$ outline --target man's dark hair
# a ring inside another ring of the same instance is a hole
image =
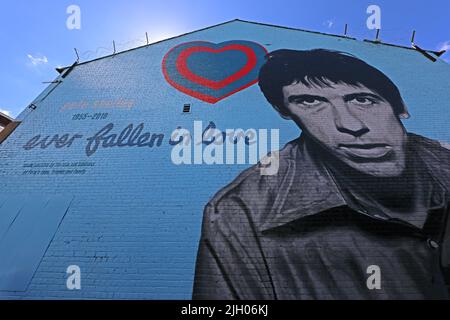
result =
[[[362,85],[372,90],[380,95],[391,104],[396,115],[398,116],[407,111],[398,88],[386,75],[379,70],[354,56],[347,53],[322,49],[318,49],[303,51],[283,49],[271,52],[267,56],[267,61],[260,70],[259,79],[259,85],[268,102],[284,117],[288,119],[289,113],[284,104],[284,99],[282,89],[283,87],[294,83],[299,82],[307,86],[316,85],[323,87],[330,86],[330,81],[334,83],[344,83],[357,86]]]

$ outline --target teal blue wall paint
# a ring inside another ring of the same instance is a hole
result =
[[[26,109],[19,117],[23,122],[0,147],[0,194],[66,195],[74,198],[60,226],[42,258],[34,276],[25,292],[2,292],[0,298],[49,299],[55,298],[142,299],[190,299],[204,204],[218,191],[249,165],[209,165],[175,166],[170,159],[172,147],[167,141],[178,126],[193,131],[194,121],[202,121],[205,128],[212,120],[219,129],[250,128],[280,129],[280,146],[299,136],[299,129],[294,124],[279,117],[262,95],[256,84],[214,104],[203,102],[178,91],[166,82],[161,69],[162,59],[170,49],[182,43],[193,41],[224,42],[232,40],[244,40],[259,43],[269,51],[285,48],[301,50],[323,48],[349,52],[383,71],[397,84],[401,91],[412,117],[404,122],[408,130],[440,141],[449,142],[450,66],[442,61],[432,62],[417,51],[331,36],[236,21],[76,66],[60,84],[53,84],[35,100],[36,110]],[[89,157],[86,153],[87,139],[109,123],[114,123],[114,133],[119,133],[130,124],[144,124],[144,130],[154,134],[165,134],[161,147],[128,147],[100,148]],[[36,135],[52,137],[57,134],[81,135],[70,146],[26,149],[22,147]],[[66,268],[71,265],[79,265],[82,273],[82,291],[69,291],[66,287]],[[106,118],[92,119],[75,115],[84,114],[107,114]],[[186,103],[193,105],[191,114],[181,113]]]

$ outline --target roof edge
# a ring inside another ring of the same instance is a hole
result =
[[[243,21],[238,19],[235,19],[224,22],[192,31],[188,32],[168,38],[164,39],[151,43],[136,47],[108,55],[100,57],[90,60],[82,62],[77,62],[77,66],[85,64],[99,60],[115,56],[135,50],[147,47],[158,44],[163,42],[168,41],[185,36],[206,30],[210,29],[227,24],[237,21]],[[68,66],[64,67],[56,68],[57,72],[60,73],[65,72],[63,71],[67,69],[71,66]]]
[[[16,121],[13,118],[1,112],[0,113],[0,126],[5,127],[10,123]]]
[[[224,25],[237,21],[251,24],[297,31],[339,38],[382,45],[404,49],[409,50],[417,51],[415,48],[396,44],[387,43],[377,40],[376,41],[367,39],[359,40],[356,38],[348,36],[308,30],[297,28],[283,26],[266,23],[250,21],[237,18],[210,26],[192,31],[168,38],[164,39],[151,43],[108,55],[100,57],[90,60],[82,62],[77,62],[77,66],[85,64],[115,56],[135,50],[147,47],[189,35]],[[433,54],[439,57],[446,52],[445,51],[423,50]],[[60,74],[72,66],[61,67],[55,69]]]
[[[265,23],[251,21],[239,19],[235,19],[237,21],[265,26],[280,28],[284,29],[304,32],[335,37],[353,40],[357,41],[368,42],[372,43],[400,48],[416,51],[413,47],[383,42],[379,40],[370,40],[366,39],[360,40],[354,37],[334,34],[316,31],[307,30],[298,28],[289,27],[277,25]],[[430,50],[424,50],[426,51],[435,54],[439,56],[446,52]]]

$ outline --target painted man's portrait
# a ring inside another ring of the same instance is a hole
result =
[[[269,54],[259,76],[259,88],[270,105],[284,118],[294,121],[302,135],[279,151],[279,173],[271,176],[261,175],[258,165],[243,172],[229,185],[217,193],[205,208],[197,261],[193,295],[196,299],[449,299],[448,273],[444,266],[449,252],[447,219],[450,199],[450,151],[439,142],[408,132],[402,122],[410,116],[400,91],[390,78],[376,68],[350,54],[322,49],[305,51],[278,50]]]

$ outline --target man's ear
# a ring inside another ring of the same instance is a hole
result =
[[[410,118],[410,114],[406,111],[407,112],[403,112],[399,114],[399,117],[402,119],[408,119]]]
[[[399,118],[404,119],[409,119],[411,117],[408,111],[408,109],[404,103],[403,104],[403,111],[399,114]]]

